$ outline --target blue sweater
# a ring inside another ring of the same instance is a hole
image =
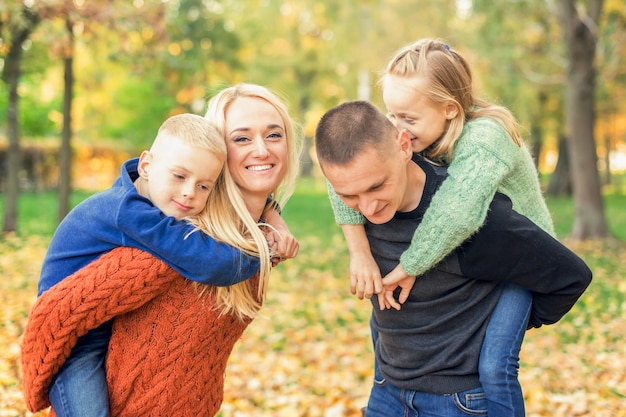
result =
[[[43,263],[38,289],[38,295],[112,249],[121,246],[134,247],[148,252],[165,262],[188,279],[202,283],[220,286],[228,286],[245,280],[258,272],[260,263],[258,259],[244,254],[227,244],[218,242],[200,231],[191,233],[194,227],[184,221],[178,221],[160,212],[149,200],[138,193],[133,183],[138,177],[138,157],[124,163],[121,169],[121,175],[109,189],[95,194],[81,203],[71,211],[59,225],[52,239]]]

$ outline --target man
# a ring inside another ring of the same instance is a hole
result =
[[[399,310],[381,308],[381,295],[372,297],[373,310],[371,322],[375,348],[375,379],[367,409],[367,416],[444,416],[486,415],[486,402],[479,380],[477,367],[483,339],[490,316],[498,300],[504,281],[518,284],[533,291],[533,306],[529,326],[535,327],[557,321],[571,308],[591,281],[591,272],[582,260],[526,218],[514,212],[509,198],[497,193],[484,226],[470,239],[431,270],[402,287],[404,302]],[[445,167],[435,166],[412,152],[410,139],[405,132],[400,132],[372,103],[357,101],[343,104],[332,109],[323,116],[316,130],[316,151],[322,171],[336,192],[349,207],[362,213],[366,217],[365,232],[373,255],[383,277],[393,269],[408,246],[434,193],[447,175]]]

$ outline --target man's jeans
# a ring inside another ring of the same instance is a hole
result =
[[[110,324],[106,324],[92,331],[79,339],[69,358],[65,363],[53,381],[49,391],[50,400],[55,412],[58,417],[109,417],[108,391],[105,376],[104,361],[110,338]]]
[[[487,407],[485,398],[482,388],[478,388],[453,394],[441,395],[407,390],[398,388],[385,381],[376,364],[374,382],[365,414],[365,417],[452,417],[487,416]]]

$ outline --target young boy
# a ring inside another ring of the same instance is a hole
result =
[[[373,295],[371,321],[375,352],[375,378],[366,412],[367,417],[388,417],[407,414],[452,417],[487,413],[487,404],[478,373],[479,354],[488,323],[506,282],[522,286],[533,292],[533,306],[529,322],[531,326],[553,323],[569,311],[591,281],[591,271],[580,258],[528,219],[512,210],[511,199],[498,192],[490,205],[486,221],[479,231],[434,267],[417,278],[412,287],[404,288],[406,299],[401,309],[381,309],[382,295]],[[383,275],[392,270],[410,243],[435,193],[448,175],[445,167],[433,165],[413,152],[409,135],[399,131],[372,103],[357,101],[345,103],[330,110],[323,116],[316,130],[316,152],[324,175],[347,206],[363,214],[366,219],[364,231],[378,270]]]
[[[226,150],[224,139],[208,120],[198,115],[182,114],[168,118],[160,128],[151,149],[123,164],[120,178],[108,189],[92,196],[80,204],[61,222],[52,239],[43,264],[38,289],[38,295],[116,246],[129,246],[144,250],[163,260],[188,279],[206,284],[228,286],[253,276],[259,270],[259,260],[243,253],[202,233],[193,233],[194,228],[182,219],[199,214],[207,203],[212,189],[224,169]],[[108,416],[107,388],[103,364],[112,326],[108,323],[80,338],[70,357],[55,378],[49,390],[50,400],[57,416]]]

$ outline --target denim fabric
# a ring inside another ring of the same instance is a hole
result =
[[[108,393],[104,365],[104,361],[110,337],[110,325],[104,325],[80,338],[70,357],[65,363],[53,381],[49,391],[50,400],[55,412],[58,417],[109,417]]]
[[[487,416],[486,400],[482,388],[477,388],[457,393],[444,395],[413,391],[398,388],[386,382],[377,366],[375,365],[374,382],[365,414],[365,417],[452,417]]]
[[[479,373],[481,384],[486,395],[489,417],[525,417],[524,401],[521,387],[518,380],[519,354],[527,326],[532,304],[532,295],[530,291],[514,284],[506,284],[494,311],[491,316],[481,351],[479,363]]]

